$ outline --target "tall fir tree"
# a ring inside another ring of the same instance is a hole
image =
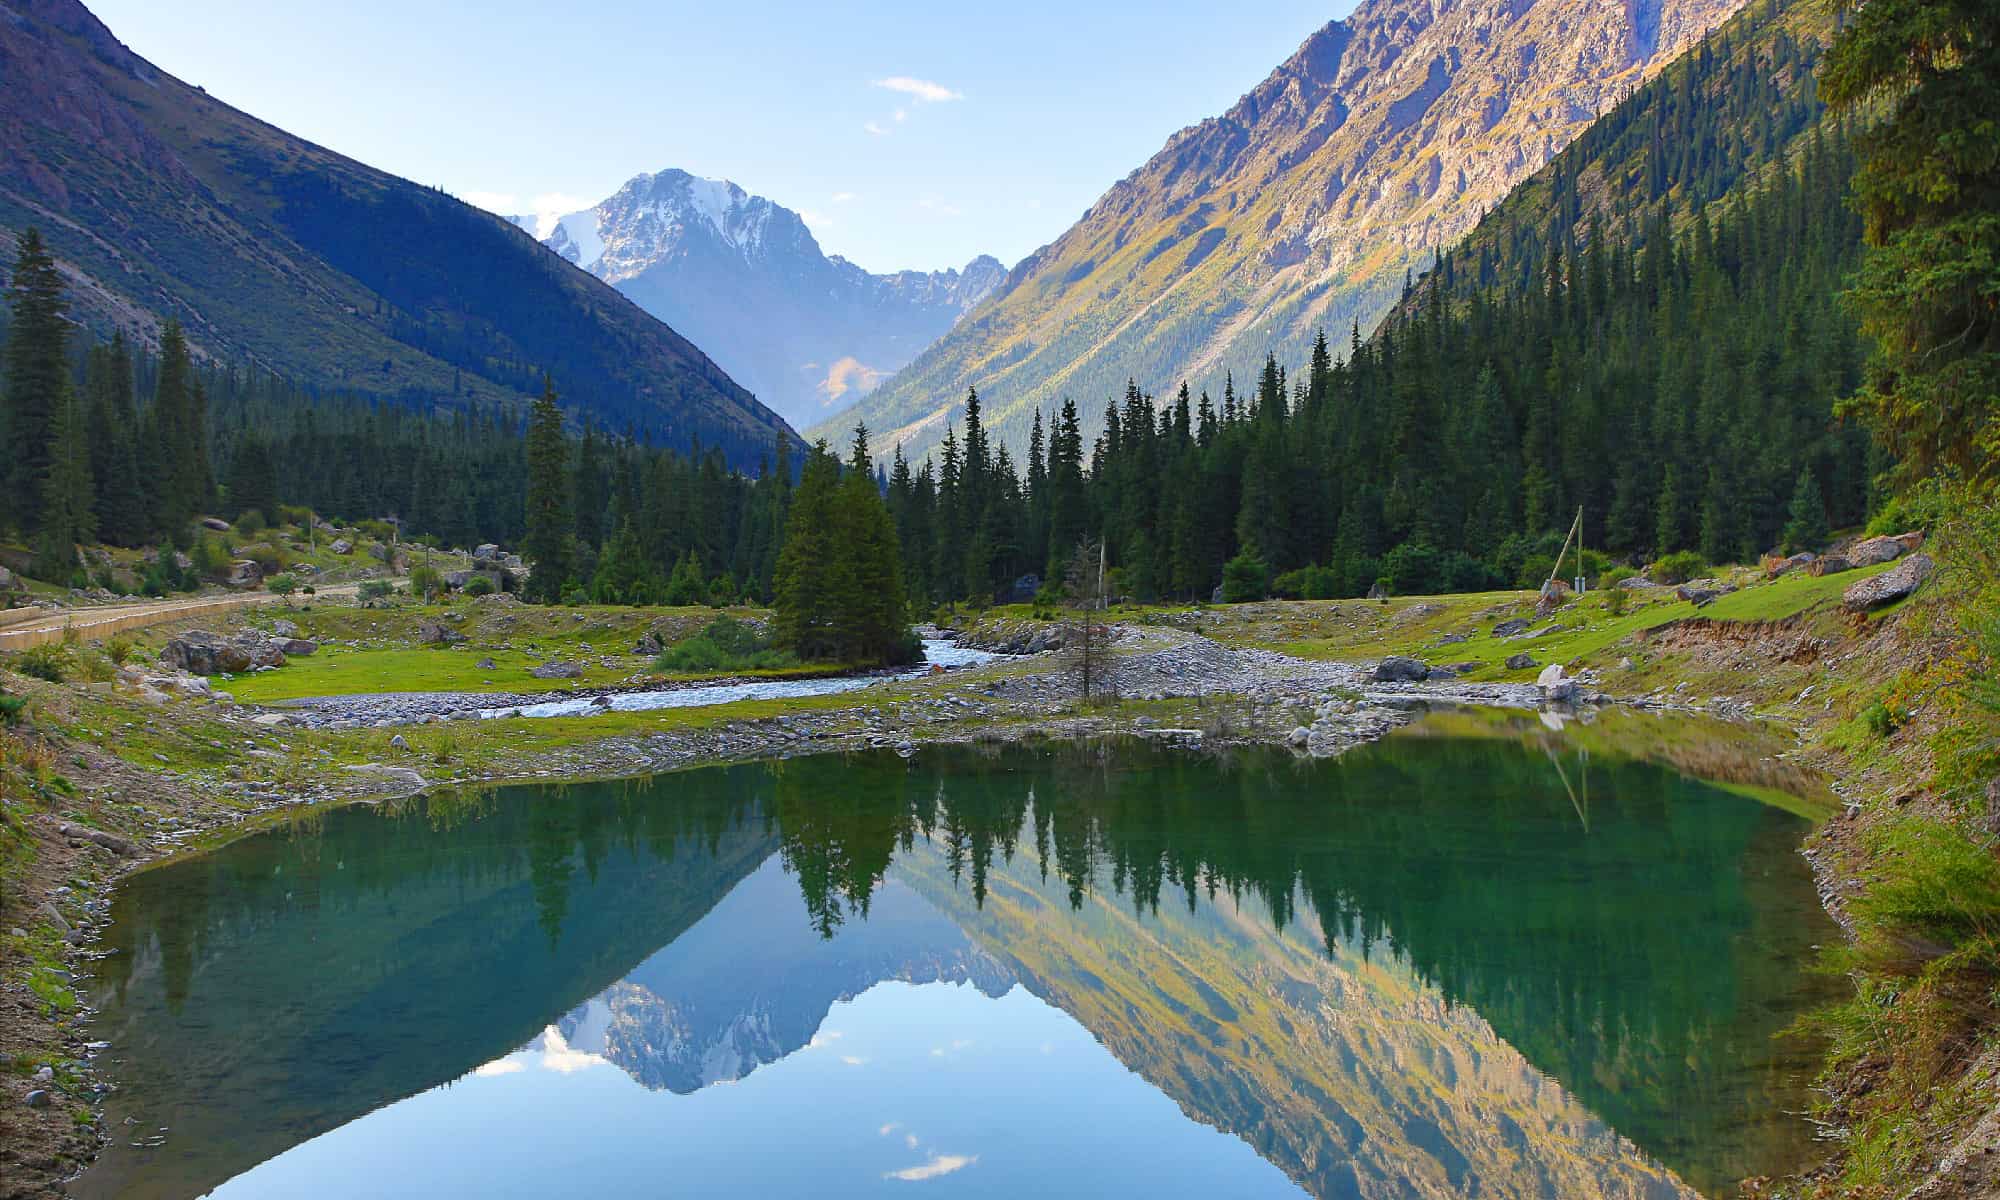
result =
[[[559,602],[573,572],[572,540],[574,536],[571,503],[568,447],[563,435],[562,418],[553,382],[545,377],[543,393],[532,405],[525,451],[527,483],[523,552],[531,567],[526,593],[531,600],[545,604]]]
[[[18,234],[16,259],[7,289],[10,314],[4,377],[4,420],[0,420],[5,436],[4,495],[0,495],[0,521],[10,521],[26,532],[38,528],[42,517],[44,480],[49,470],[57,408],[64,403],[68,381],[66,305],[61,276],[37,229],[31,226]]]

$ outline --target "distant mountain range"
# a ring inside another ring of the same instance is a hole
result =
[[[76,0],[4,0],[0,16],[0,237],[38,226],[62,264],[79,320],[153,343],[165,318],[179,318],[198,352],[216,362],[264,367],[310,387],[420,403],[520,405],[550,372],[564,398],[605,424],[649,433],[657,443],[720,446],[739,464],[752,465],[786,426],[696,346],[595,278],[558,261],[500,218],[277,130],[168,75],[126,48]]]
[[[1072,396],[1095,424],[1104,403],[1133,378],[1146,390],[1166,391],[1184,380],[1219,393],[1227,370],[1245,382],[1269,351],[1297,366],[1319,328],[1343,346],[1351,322],[1367,333],[1397,299],[1409,271],[1420,271],[1476,224],[1483,212],[1562,149],[1595,119],[1738,8],[1743,0],[1511,1],[1366,0],[1349,19],[1329,23],[1225,114],[1176,133],[1155,157],[1112,187],[1069,231],[1019,264],[998,292],[857,409],[881,441],[918,455],[942,437],[947,415],[976,385],[991,428],[1018,447],[1034,413]],[[822,427],[830,432],[854,420],[843,413]]]
[[[803,426],[847,407],[915,357],[1001,284],[1007,274],[1000,261],[981,255],[961,270],[872,274],[843,258],[825,255],[799,214],[727,181],[698,178],[678,169],[634,177],[615,194],[590,209],[553,218],[510,217],[567,260],[587,270],[690,338],[785,418]]]

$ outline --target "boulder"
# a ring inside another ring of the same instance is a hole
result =
[[[1911,594],[1935,572],[1934,562],[1929,555],[1920,552],[1910,555],[1894,568],[1850,586],[1843,595],[1843,605],[1851,612],[1863,612],[1903,598]]]
[[[531,676],[542,679],[572,679],[581,677],[582,670],[579,665],[558,660],[551,660],[528,670]]]
[[[1443,665],[1430,667],[1426,679],[1431,682],[1447,682],[1457,680],[1458,672],[1453,666]]]
[[[369,556],[385,563],[390,562],[393,556],[390,548],[386,543],[379,541],[373,541],[366,547],[366,551]]]
[[[282,639],[291,639],[299,637],[300,631],[297,625],[290,620],[280,619],[272,623],[270,630],[273,635]]]
[[[1377,682],[1416,682],[1425,680],[1430,675],[1430,667],[1420,660],[1405,656],[1390,656],[1377,665],[1372,677]]]
[[[1766,574],[1768,578],[1777,578],[1797,570],[1808,570],[1819,557],[1811,552],[1801,552],[1794,555],[1769,561],[1766,566]]]
[[[1706,578],[1682,583],[1676,590],[1676,596],[1698,607],[1705,606],[1719,597],[1737,590],[1735,586],[1714,578]]]
[[[486,657],[479,660],[475,665],[476,668],[482,670],[495,670],[497,665],[491,657]]]
[[[332,542],[329,548],[332,553],[343,556],[352,553],[353,545],[349,539],[341,538]]]
[[[1370,600],[1384,600],[1388,598],[1389,592],[1386,586],[1378,581],[1368,591],[1366,598]]]
[[[1854,564],[1844,556],[1831,554],[1818,557],[1808,568],[1809,574],[1819,577],[1853,570]]]
[[[280,652],[287,656],[309,656],[317,651],[317,643],[309,639],[291,637],[274,639],[270,644],[275,645]]]
[[[248,588],[255,587],[263,582],[263,572],[261,567],[255,560],[243,559],[232,562],[226,582],[230,587]]]
[[[1517,618],[1501,622],[1492,628],[1492,636],[1502,638],[1518,635],[1528,630],[1531,624],[1529,620],[1522,618]]]
[[[4,566],[0,566],[0,592],[10,592],[21,590],[22,586],[17,576]]]
[[[195,630],[169,640],[159,658],[164,666],[203,676],[241,672],[251,668],[254,659],[247,648],[212,632]]]
[[[1616,585],[1622,589],[1632,590],[1657,586],[1653,580],[1643,575],[1634,575],[1621,580]]]
[[[656,657],[664,651],[665,647],[658,633],[654,631],[648,631],[635,642],[632,653],[636,655],[651,657]]]
[[[202,517],[199,522],[202,527],[209,530],[219,532],[227,532],[231,527],[227,521],[216,517]]]
[[[1304,726],[1298,726],[1293,729],[1288,737],[1288,743],[1294,748],[1304,748],[1309,744],[1311,737],[1311,730]]]
[[[473,557],[476,561],[485,562],[495,561],[500,558],[500,548],[495,544],[487,543],[477,546],[473,552]]]
[[[1577,681],[1567,676],[1562,664],[1551,664],[1544,668],[1536,681],[1542,691],[1545,702],[1557,704],[1573,703],[1577,694]]]
[[[450,645],[467,641],[466,636],[435,620],[426,620],[420,624],[417,633],[418,643],[426,645]]]
[[[1899,538],[1885,536],[1866,539],[1851,546],[1846,555],[1856,568],[1875,565],[1891,561],[1904,555],[1908,550]]]
[[[1509,657],[1504,663],[1508,670],[1525,670],[1534,668],[1538,662],[1530,655],[1524,652]]]

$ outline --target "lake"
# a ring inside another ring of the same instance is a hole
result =
[[[1125,745],[933,749],[709,768],[622,782],[511,788],[301,814],[285,825],[131,877],[119,891],[92,992],[112,1142],[73,1188],[83,1197],[594,1196],[982,1195],[1653,1197],[1732,1194],[1736,1179],[1799,1165],[1813,1047],[1779,1034],[1829,986],[1806,970],[1832,929],[1797,850],[1810,822],[1763,787],[1712,784],[1609,752],[1586,731],[1550,732],[1528,717],[1475,734],[1398,736],[1329,762],[1259,751],[1216,758]]]

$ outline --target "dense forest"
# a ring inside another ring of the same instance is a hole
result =
[[[1206,597],[1230,569],[1230,594],[1360,595],[1381,579],[1399,593],[1537,584],[1579,508],[1590,546],[1634,561],[1692,548],[1713,562],[1741,560],[1779,546],[1790,523],[1812,530],[1858,523],[1867,513],[1875,466],[1865,433],[1834,421],[1833,404],[1858,383],[1865,350],[1835,295],[1860,254],[1860,221],[1844,202],[1854,157],[1845,133],[1816,129],[1795,166],[1756,191],[1703,209],[1679,236],[1657,214],[1635,246],[1590,231],[1577,252],[1550,251],[1541,285],[1516,292],[1475,290],[1461,303],[1430,287],[1365,343],[1356,330],[1338,361],[1323,336],[1301,371],[1270,362],[1250,389],[1156,403],[1135,386],[1104,412],[1104,433],[1086,450],[1073,403],[1046,432],[1036,421],[1023,471],[989,442],[974,394],[933,468],[898,464],[887,484],[914,592],[940,598],[982,594],[1058,560],[1085,534],[1106,538],[1124,591],[1136,597]]]

